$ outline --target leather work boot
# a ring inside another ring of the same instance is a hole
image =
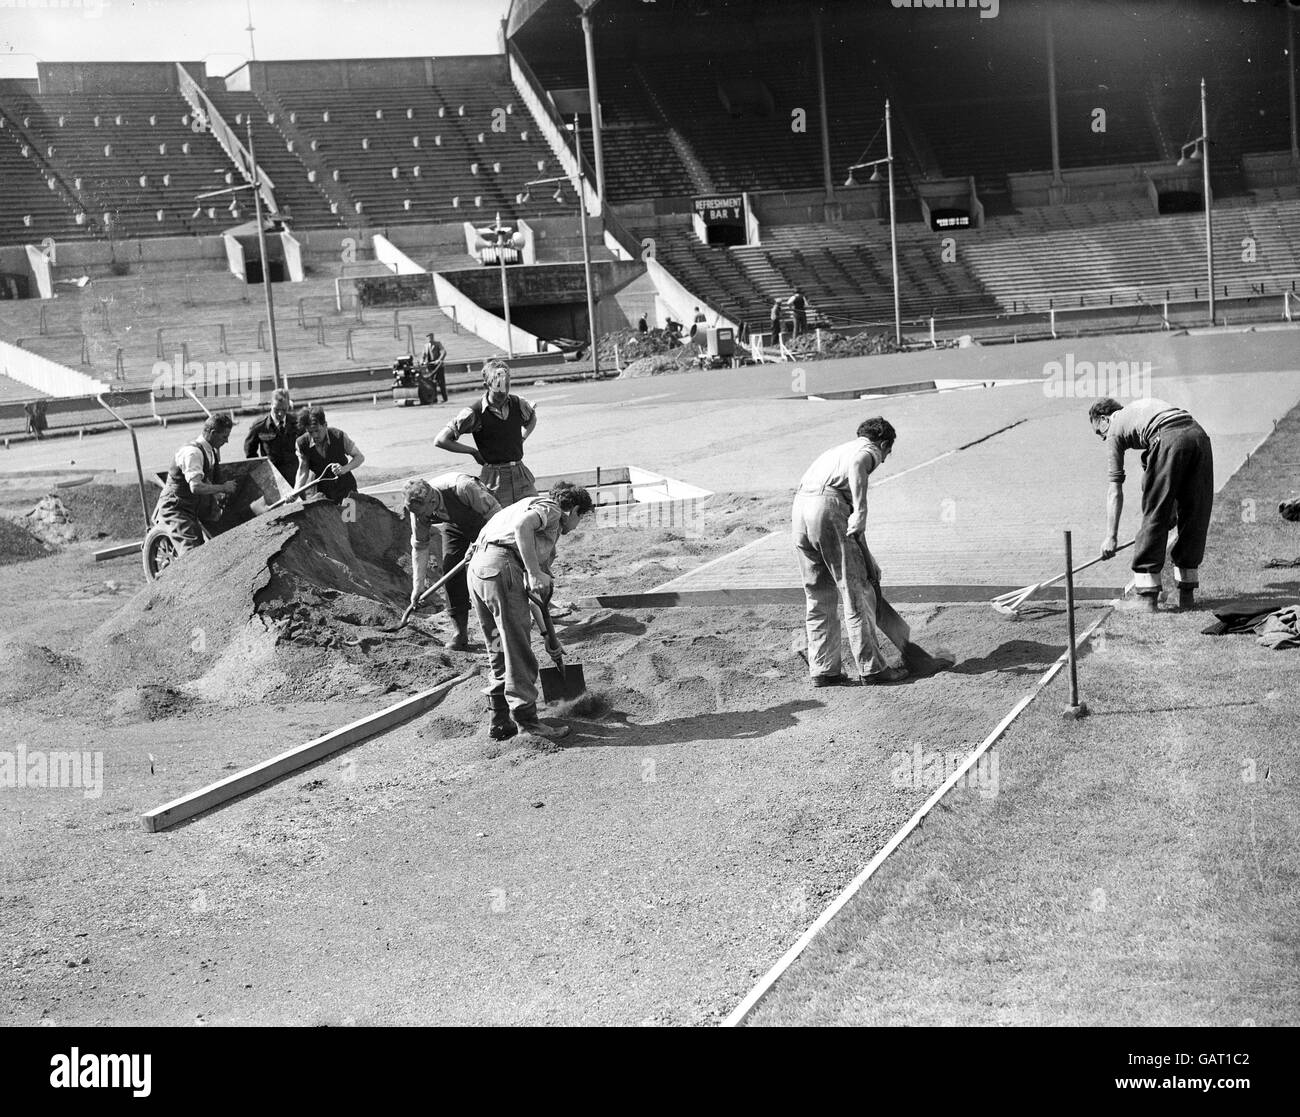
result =
[[[1159,612],[1159,596],[1157,591],[1150,593],[1142,593],[1138,595],[1141,599],[1142,611],[1153,613]]]
[[[558,740],[567,736],[570,731],[569,726],[556,726],[547,724],[538,719],[535,706],[520,708],[515,714],[515,720],[520,730],[541,737],[551,740]]]
[[[906,667],[901,666],[897,667],[887,667],[882,670],[863,676],[860,684],[864,686],[893,684],[907,679],[911,674]]]
[[[518,731],[515,724],[511,718],[508,704],[504,695],[489,695],[487,704],[492,713],[489,735],[493,740],[506,740],[516,735]]]
[[[452,632],[444,641],[443,646],[446,650],[461,651],[468,650],[469,645],[467,628],[468,624],[468,613],[449,613],[449,618],[452,624]]]
[[[1195,591],[1197,587],[1193,585],[1180,585],[1178,587],[1178,606],[1180,611],[1195,610]]]

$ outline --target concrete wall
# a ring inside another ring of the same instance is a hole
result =
[[[455,82],[501,81],[507,74],[503,55],[485,55],[447,58],[417,57],[370,59],[259,61],[248,64],[248,79],[252,90],[314,90],[387,89],[431,85],[437,76]]]
[[[178,76],[173,62],[39,62],[38,77],[41,92],[47,94],[133,92],[165,92],[177,89]],[[203,74],[205,70],[203,62],[182,63],[193,74]]]

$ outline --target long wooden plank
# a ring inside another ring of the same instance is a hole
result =
[[[375,736],[417,716],[434,706],[457,685],[478,675],[475,669],[401,701],[378,712],[348,724],[323,736],[281,753],[253,766],[151,810],[141,816],[145,829],[155,832],[171,827],[184,820],[222,805],[248,792],[255,790],[340,750]]]
[[[804,605],[806,595],[800,586],[786,587],[754,587],[650,592],[635,594],[606,594],[579,598],[574,602],[583,609],[615,609],[776,605]],[[885,587],[884,595],[892,603],[987,602],[1002,592],[1014,592],[1018,587],[978,585],[906,585]],[[1115,587],[1075,587],[1076,600],[1109,601],[1123,592]],[[1054,587],[1035,596],[1038,601],[1064,600],[1064,591]]]
[[[94,553],[94,561],[99,562],[140,552],[142,548],[142,540],[133,543],[125,544],[99,550]]]

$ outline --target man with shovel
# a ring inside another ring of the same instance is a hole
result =
[[[868,477],[890,455],[897,435],[892,425],[880,416],[861,422],[855,439],[824,452],[802,477],[792,508],[793,544],[802,572],[806,598],[807,655],[813,687],[854,685],[842,667],[840,601],[844,601],[851,648],[863,685],[893,684],[909,676],[909,666],[921,673],[938,664],[910,639],[910,628],[880,594],[880,570],[865,542]],[[877,623],[902,654],[907,666],[890,667],[881,651]]]
[[[203,425],[201,437],[183,446],[176,452],[155,511],[154,522],[166,525],[179,554],[201,546],[205,540],[201,521],[212,522],[217,518],[209,507],[208,499],[217,495],[232,495],[239,489],[238,481],[220,481],[220,449],[228,441],[234,422],[227,413],[208,416]]]
[[[411,606],[416,606],[428,582],[430,543],[434,543],[433,577],[439,578],[443,570],[452,570],[463,560],[482,529],[502,508],[482,483],[468,474],[449,472],[427,480],[414,478],[404,486],[405,512],[410,527],[412,576]],[[468,619],[470,604],[466,572],[462,570],[452,576],[445,585],[453,631],[444,645],[448,650],[465,651],[468,647]],[[434,525],[442,527],[440,532],[432,530]]]
[[[559,536],[573,531],[582,515],[593,512],[593,502],[586,489],[561,480],[546,495],[514,503],[494,515],[478,536],[468,570],[468,584],[475,610],[489,648],[492,678],[486,692],[492,714],[489,736],[500,741],[514,736],[519,729],[550,739],[561,739],[569,733],[568,726],[551,726],[540,721],[537,714],[538,664],[531,647],[532,597],[544,606],[552,592],[551,568]]]

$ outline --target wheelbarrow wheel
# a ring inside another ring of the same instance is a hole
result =
[[[142,546],[142,560],[146,578],[151,581],[156,579],[179,555],[179,550],[167,529],[160,525],[152,528],[145,537]]]

